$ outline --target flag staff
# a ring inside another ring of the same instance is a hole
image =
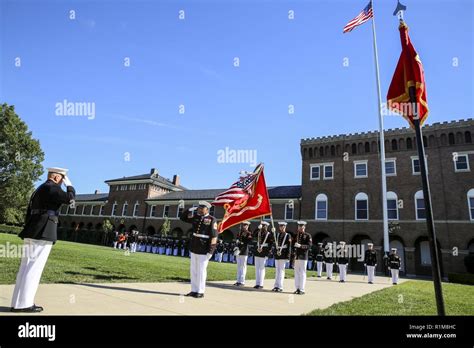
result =
[[[376,82],[378,101],[379,126],[380,156],[381,178],[382,202],[383,230],[384,252],[384,260],[388,259],[389,247],[388,224],[387,199],[387,187],[386,182],[385,159],[384,125],[382,111],[382,101],[380,83],[379,67],[376,37],[374,2],[375,1],[371,0],[371,4],[373,13],[372,21],[373,44],[376,78]],[[387,262],[384,262],[384,266],[386,267]]]
[[[445,316],[445,308],[442,290],[440,266],[437,242],[431,202],[431,197],[428,177],[427,173],[425,152],[421,126],[420,121],[416,91],[416,86],[409,86],[409,97],[413,112],[413,124],[416,135],[416,141],[419,161],[423,192],[423,196],[424,200],[429,243],[433,278],[437,310],[439,316]],[[394,13],[398,18],[400,22],[400,25],[405,25],[403,13],[407,8],[398,1],[397,7]]]

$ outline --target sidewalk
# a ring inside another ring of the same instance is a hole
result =
[[[330,281],[323,278],[308,278],[305,296],[293,295],[294,287],[293,279],[285,279],[286,290],[282,293],[272,293],[273,280],[265,280],[265,290],[253,290],[254,281],[249,281],[245,287],[233,287],[233,281],[208,282],[204,299],[196,299],[182,296],[190,291],[189,283],[172,282],[166,283],[127,283],[41,284],[36,297],[36,304],[46,308],[40,315],[301,315],[317,308],[325,308],[335,303],[352,299],[377,290],[392,286],[388,277],[377,277],[375,283],[371,285],[360,275],[348,275],[348,280],[342,284],[336,280]],[[20,315],[9,311],[13,285],[0,285],[0,315]]]

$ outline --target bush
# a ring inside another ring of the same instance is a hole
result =
[[[474,274],[474,253],[469,253],[464,259],[464,263],[468,272],[472,274]]]
[[[474,274],[460,274],[450,273],[449,275],[448,273],[448,278],[449,282],[454,283],[470,285],[474,285]]]
[[[22,231],[23,227],[16,226],[12,225],[0,224],[0,233],[17,234],[18,234]]]

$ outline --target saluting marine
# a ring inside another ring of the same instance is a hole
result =
[[[306,225],[306,221],[298,221],[297,224],[298,225],[296,235],[293,241],[294,251],[294,269],[295,285],[296,289],[295,294],[303,295],[305,292],[305,288],[308,257],[308,253],[312,245],[312,238],[310,234],[305,231]]]
[[[184,211],[180,214],[180,219],[185,222],[191,223],[193,232],[191,236],[189,248],[191,255],[190,275],[191,277],[191,292],[186,295],[191,297],[200,298],[204,297],[207,274],[207,266],[216,246],[218,232],[217,231],[217,223],[215,217],[209,215],[209,209],[212,205],[205,201],[200,201],[198,207],[191,208]]]
[[[375,270],[377,263],[377,254],[375,250],[373,248],[373,243],[369,243],[367,244],[368,248],[369,249],[365,251],[364,266],[367,268],[368,283],[372,285],[375,277]]]
[[[328,242],[325,249],[324,248],[323,262],[325,265],[327,277],[328,280],[332,280],[334,263],[333,252],[332,244]]]
[[[348,261],[349,261],[346,247],[346,243],[344,241],[340,241],[339,246],[337,251],[337,255],[336,262],[338,266],[339,270],[339,278],[340,278],[339,282],[344,283],[346,279],[347,271],[347,267]]]
[[[317,272],[317,277],[321,279],[323,266],[324,259],[323,252],[324,254],[323,243],[319,242],[317,247],[316,250],[316,257],[315,257]]]
[[[265,221],[262,221],[257,230],[255,234],[257,241],[257,246],[254,252],[255,265],[256,277],[256,284],[253,288],[262,290],[265,276],[265,265],[271,248],[273,244],[273,237],[272,233],[268,229],[269,223]]]
[[[395,248],[391,248],[391,252],[389,256],[389,269],[391,272],[393,285],[397,285],[398,284],[399,274],[399,270],[401,266],[401,259],[400,257],[397,253],[397,249]]]
[[[244,221],[241,225],[241,229],[237,235],[236,245],[234,248],[234,254],[237,259],[237,280],[234,286],[241,286],[245,285],[245,281],[247,268],[247,264],[249,244],[252,240],[253,236],[249,229],[250,225],[250,221]]]
[[[31,313],[43,311],[43,308],[34,304],[34,300],[40,281],[42,273],[53,245],[57,240],[57,230],[59,209],[62,204],[74,204],[75,192],[71,182],[67,176],[67,169],[57,168],[47,168],[48,172],[47,181],[39,186],[33,193],[30,199],[26,215],[25,226],[19,235],[24,241],[24,250],[13,293],[11,307],[11,312],[26,312]],[[61,189],[62,182],[66,187],[66,192]]]
[[[279,222],[279,231],[276,236],[275,241],[275,268],[276,266],[275,275],[275,282],[274,287],[271,291],[278,292],[283,292],[283,284],[285,276],[285,265],[289,262],[291,250],[292,239],[290,233],[286,232],[287,222]]]

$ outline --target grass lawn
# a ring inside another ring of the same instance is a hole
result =
[[[335,304],[325,309],[317,309],[307,314],[312,315],[437,315],[433,283],[430,281],[420,281],[409,281],[402,284],[374,292],[352,300]],[[447,315],[474,315],[474,286],[448,283],[442,283],[446,311]]]
[[[41,283],[116,282],[149,282],[172,281],[189,281],[189,267],[190,259],[184,257],[168,256],[139,252],[126,256],[124,251],[114,249],[107,247],[62,241],[58,241],[53,247],[42,277]],[[208,268],[208,280],[235,280],[237,264],[210,262]],[[0,257],[0,284],[14,284],[21,258]],[[22,240],[15,235],[0,233],[0,245],[13,244],[22,244]],[[247,279],[255,279],[255,273],[254,266],[247,266]],[[274,279],[274,268],[267,268],[266,277]],[[293,270],[287,270],[287,276],[293,277]]]

